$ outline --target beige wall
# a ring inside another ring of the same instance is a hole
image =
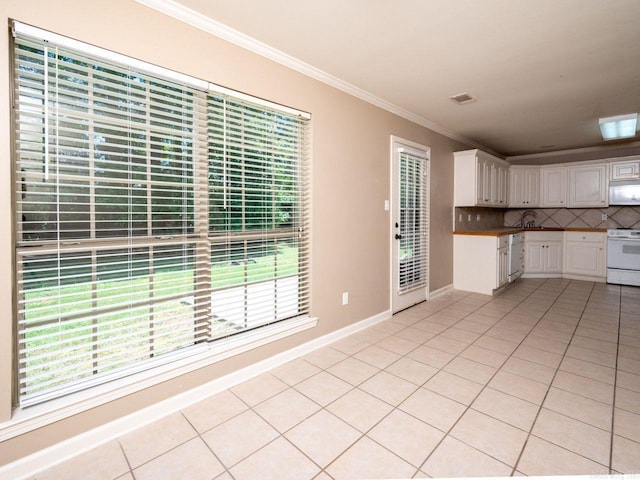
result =
[[[432,291],[452,284],[452,200],[453,170],[452,151],[466,148],[442,136],[318,82],[146,8],[130,0],[3,0],[0,4],[0,15],[7,22],[11,18],[267,99],[310,112],[313,116],[313,149],[312,314],[320,319],[317,327],[100,407],[0,444],[0,465],[193,387],[314,338],[389,309],[389,254],[390,250],[389,215],[383,208],[385,199],[389,198],[389,152],[390,134],[430,146],[432,155],[430,283]],[[9,236],[4,234],[0,240],[0,264],[4,272],[0,279],[0,422],[10,418],[11,338],[12,321],[11,300],[12,247]],[[0,127],[4,140],[0,145],[0,212],[0,231],[10,232],[10,150],[8,50],[8,35],[0,35],[0,42],[0,103]],[[340,300],[342,291],[350,291],[350,305],[343,307]]]

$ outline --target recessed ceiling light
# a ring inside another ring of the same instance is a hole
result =
[[[604,141],[627,138],[631,138],[636,136],[637,120],[638,116],[637,112],[636,113],[628,114],[609,117],[599,119],[599,124]]]
[[[458,103],[459,104],[464,104],[472,102],[476,100],[476,99],[466,92],[451,96],[450,99]]]

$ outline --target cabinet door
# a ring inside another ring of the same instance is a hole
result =
[[[528,170],[526,173],[526,189],[525,200],[528,207],[535,207],[539,206],[540,200],[540,174],[538,168],[533,170]]]
[[[635,161],[621,162],[615,162],[610,164],[610,170],[611,180],[618,180],[635,179],[640,178],[640,159]]]
[[[598,244],[583,242],[572,242],[566,244],[566,250],[565,273],[598,277],[603,277],[607,275],[604,266],[605,251],[602,244]]]
[[[562,242],[548,242],[544,248],[544,271],[548,273],[562,273]]]
[[[541,207],[566,207],[567,179],[567,171],[566,167],[560,167],[556,168],[541,168]]]
[[[507,283],[509,271],[508,247],[498,249],[497,254],[497,288]]]
[[[508,168],[503,166],[498,166],[498,206],[505,207],[508,202],[508,186],[509,172]]]
[[[510,189],[509,206],[518,208],[521,207],[526,207],[526,201],[525,197],[526,193],[526,172],[523,170],[516,170],[512,169],[510,172]]]
[[[490,178],[489,186],[490,192],[490,198],[489,203],[493,206],[499,206],[499,166],[492,162],[489,164]]]
[[[485,205],[489,203],[489,199],[488,197],[490,193],[489,186],[490,178],[490,174],[487,161],[479,158],[478,157],[476,167],[476,205]]]
[[[540,242],[528,242],[525,247],[525,273],[540,273],[544,272],[544,243]]]
[[[569,177],[569,195],[568,208],[585,207],[599,207],[608,206],[608,194],[607,185],[608,181],[607,174],[607,165],[596,165],[573,167],[568,167]]]
[[[510,178],[510,199],[509,206],[519,208],[524,208],[535,207],[539,205],[539,197],[540,169],[537,167],[522,169],[511,169]]]

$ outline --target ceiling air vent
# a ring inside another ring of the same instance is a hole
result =
[[[464,93],[460,93],[449,98],[459,104],[464,104],[472,102],[476,100],[476,99],[467,93],[466,92]]]

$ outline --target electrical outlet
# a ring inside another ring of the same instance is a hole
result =
[[[459,214],[458,221],[460,224],[462,221],[462,214]]]
[[[349,302],[349,293],[347,292],[343,292],[342,297],[342,305],[347,305]]]
[[[608,215],[605,213],[603,213],[601,217],[602,221],[606,221],[608,219]]]
[[[468,214],[467,221],[470,222],[471,220],[471,214]]]
[[[476,216],[476,221],[480,221],[481,217],[480,213],[479,215],[478,213]]]

